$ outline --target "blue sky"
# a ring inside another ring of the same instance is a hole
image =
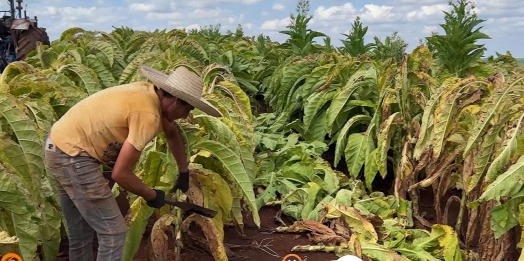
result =
[[[154,30],[158,28],[196,28],[220,23],[223,30],[234,30],[239,22],[243,27],[246,35],[254,35],[263,33],[278,41],[285,41],[285,36],[278,33],[288,23],[289,14],[295,11],[297,0],[194,0],[190,1],[172,0],[76,0],[72,1],[58,0],[25,0],[23,4],[29,17],[38,16],[40,26],[46,28],[52,40],[58,38],[62,31],[71,27],[78,26],[85,29],[110,31],[113,27],[128,26],[136,29],[147,30]],[[366,38],[370,42],[375,35],[382,39],[396,31],[409,43],[408,52],[417,46],[420,39],[430,35],[431,31],[442,31],[438,24],[443,23],[443,10],[448,10],[448,0],[370,0],[366,1],[310,0],[310,12],[314,17],[310,24],[311,28],[325,33],[332,38],[332,44],[339,46],[344,33],[348,33],[356,16],[359,15],[364,25],[369,27]],[[488,47],[487,55],[509,51],[516,57],[524,57],[524,50],[521,46],[524,39],[524,6],[519,0],[474,0],[479,17],[485,20],[482,31],[488,34],[492,39],[479,41]],[[317,42],[323,42],[318,37]]]

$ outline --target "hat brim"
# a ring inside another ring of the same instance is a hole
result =
[[[162,72],[147,66],[142,65],[141,70],[142,74],[156,86],[166,91],[176,97],[186,102],[194,107],[211,116],[218,117],[222,117],[223,115],[219,110],[205,99],[201,97],[199,99],[195,99],[195,97],[189,97],[186,93],[172,85],[168,84],[168,80],[169,76]]]

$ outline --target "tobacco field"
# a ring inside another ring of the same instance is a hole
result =
[[[225,229],[233,228],[239,236],[244,236],[248,221],[261,228],[260,210],[271,207],[279,208],[270,236],[304,233],[309,244],[298,244],[287,251],[298,254],[320,252],[332,253],[331,261],[348,254],[357,255],[366,261],[427,260],[523,260],[521,230],[524,225],[524,69],[508,51],[483,59],[486,50],[479,40],[490,40],[482,31],[483,20],[473,13],[471,3],[461,0],[453,4],[453,12],[442,13],[444,34],[427,37],[409,53],[405,52],[407,45],[395,32],[389,38],[363,42],[368,28],[357,19],[348,23],[351,33],[341,36],[341,47],[335,47],[331,38],[308,27],[310,20],[308,1],[299,0],[291,24],[282,32],[288,40],[280,44],[263,35],[245,36],[240,24],[236,31],[221,33],[218,25],[195,30],[160,29],[147,32],[121,26],[109,32],[70,28],[48,46],[39,44],[26,60],[10,63],[0,77],[0,255],[15,251],[25,260],[56,260],[61,242],[67,241],[67,234],[53,182],[44,165],[44,138],[53,123],[78,101],[105,88],[134,81],[145,81],[138,66],[146,64],[168,73],[179,66],[187,66],[203,77],[205,97],[222,111],[224,118],[212,118],[195,109],[188,119],[178,121],[191,161],[191,183],[188,193],[167,194],[219,211],[213,220],[169,206],[156,210],[147,206],[144,200],[131,194],[126,195],[129,206],[124,218],[129,226],[123,260],[134,260],[143,239],[146,243],[148,260],[176,260],[190,246],[199,248],[214,261],[230,260],[238,249],[225,242]],[[164,136],[160,135],[149,144],[135,168],[136,173],[147,186],[169,191],[178,174],[176,163],[167,146]],[[430,202],[432,217],[421,205],[422,201]],[[123,192],[116,183],[112,188],[115,198]],[[150,234],[143,234],[150,220],[154,223]],[[167,244],[171,237],[177,244]]]

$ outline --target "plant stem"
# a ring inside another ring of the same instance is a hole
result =
[[[455,228],[456,231],[459,236],[461,235],[461,231],[462,221],[464,213],[464,210],[466,202],[466,194],[468,194],[464,191],[462,191],[462,197],[460,203],[459,212],[456,225]]]
[[[175,234],[175,241],[174,252],[175,260],[180,260],[180,256],[182,245],[181,231],[182,217],[182,210],[179,208],[174,208],[173,211],[175,213],[173,213],[175,217],[172,223],[176,227],[174,228]],[[180,191],[176,191],[176,198],[179,199],[180,197]]]
[[[412,206],[413,214],[415,215],[419,215],[419,196],[418,198],[417,190],[414,190],[410,192],[410,195],[412,199]]]

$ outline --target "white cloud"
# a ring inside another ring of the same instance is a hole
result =
[[[314,18],[313,19],[321,21],[345,20],[357,13],[357,11],[353,6],[351,3],[347,3],[342,6],[332,6],[327,8],[323,6],[319,6],[314,12],[313,16]]]
[[[253,23],[246,23],[242,25],[243,29],[244,27],[247,28],[249,30],[253,29],[255,26]]]
[[[419,7],[418,10],[414,10],[408,13],[407,13],[406,17],[408,21],[427,20],[430,18],[442,18],[444,14],[443,15],[443,11],[449,11],[451,7],[449,5],[443,4],[434,4],[436,5],[422,6]]]
[[[395,1],[390,1],[391,4],[395,4],[412,5],[431,5],[445,2],[446,1],[438,0],[393,0]]]
[[[229,3],[238,4],[249,5],[258,3],[262,1],[263,0],[195,0],[191,1],[185,1],[181,3],[181,5],[191,7],[201,8],[204,7],[211,5],[219,5],[219,3]]]
[[[382,22],[391,21],[395,19],[395,15],[391,12],[393,8],[393,6],[386,6],[384,5],[380,6],[373,4],[366,4],[362,10],[361,11],[361,16],[362,22]]]
[[[129,8],[131,11],[146,12],[150,12],[155,10],[156,8],[155,4],[134,3],[133,3],[130,6],[129,4]]]
[[[436,26],[424,26],[423,31],[424,34],[428,36],[430,36],[432,32],[434,32],[438,31],[438,27]]]
[[[291,18],[287,17],[283,19],[276,19],[265,21],[261,26],[261,30],[273,31],[278,30],[284,29],[286,26],[290,24],[290,19]]]
[[[186,27],[187,30],[197,29],[201,29],[200,25],[196,24],[192,24]]]
[[[285,9],[285,6],[284,5],[280,3],[277,3],[273,5],[272,8],[274,10],[281,11]]]
[[[172,12],[170,13],[147,13],[147,16],[146,14],[145,19],[150,20],[175,20],[184,18],[184,13]]]
[[[191,15],[192,18],[198,18],[196,19],[202,18],[206,18],[217,17],[221,15],[222,11],[222,10],[218,9],[197,9],[192,12]]]

